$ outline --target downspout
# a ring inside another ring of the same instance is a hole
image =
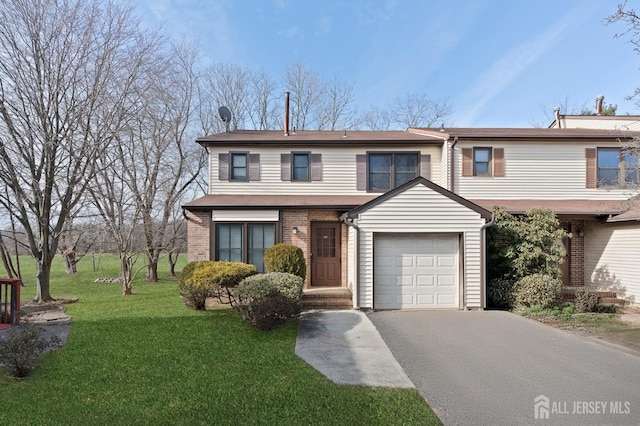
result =
[[[344,219],[344,223],[348,226],[354,228],[355,232],[354,250],[356,255],[355,264],[355,278],[354,282],[355,304],[354,309],[360,309],[360,295],[359,291],[360,267],[360,231],[359,227],[355,224],[353,219],[349,218],[347,214],[345,214]]]
[[[490,221],[481,226],[481,291],[480,295],[482,303],[482,309],[486,308],[487,303],[486,296],[486,285],[487,287],[486,278],[486,230],[495,224],[495,214],[492,210]]]
[[[454,150],[455,146],[458,142],[458,138],[456,135],[452,144],[450,148],[450,159],[449,157],[450,165],[450,185],[449,189],[451,192],[455,192],[455,188],[454,181],[455,177],[454,170],[455,159],[454,158]]]

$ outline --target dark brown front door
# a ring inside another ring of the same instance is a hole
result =
[[[562,242],[565,248],[566,252],[563,262],[560,266],[562,273],[562,280],[564,286],[571,286],[571,259],[570,255],[571,251],[571,240],[568,238],[564,238]],[[571,233],[571,229],[569,225],[569,227],[562,228],[567,232]]]
[[[321,286],[340,286],[341,274],[341,266],[340,262],[341,248],[341,222],[312,222],[311,231],[311,274],[311,285],[316,287]]]

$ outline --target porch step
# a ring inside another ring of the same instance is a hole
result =
[[[626,302],[625,300],[617,297],[617,293],[613,291],[598,290],[598,305],[615,305],[624,306]],[[586,288],[582,286],[564,286],[562,294],[562,300],[569,301],[575,300],[575,291],[580,288]]]
[[[349,289],[341,288],[315,288],[304,290],[302,298],[302,306],[304,310],[319,309],[352,309],[352,294]]]

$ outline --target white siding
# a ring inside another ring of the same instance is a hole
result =
[[[594,116],[566,117],[561,119],[562,128],[574,128],[597,129],[626,130],[636,131],[640,129],[640,121],[636,118],[627,118],[623,116],[616,116],[615,118],[610,116],[602,116],[600,117]],[[557,123],[552,127],[557,128]]]
[[[482,142],[475,144],[465,143],[456,144],[454,157],[455,165],[455,193],[469,199],[558,199],[562,200],[581,199],[606,200],[621,200],[629,198],[629,190],[599,188],[593,189],[586,188],[586,170],[585,149],[606,146],[619,147],[619,144],[593,145],[562,143],[526,143],[528,144]],[[462,177],[462,148],[470,148],[474,146],[483,146],[497,148],[504,148],[504,157],[505,177]]]
[[[469,307],[482,307],[481,296],[482,292],[481,243],[481,228],[485,221],[479,214],[445,196],[419,184],[362,213],[357,222],[360,229],[360,307],[373,307],[373,241],[374,233],[422,233],[463,234],[462,271],[460,282],[464,287],[463,305]]]
[[[585,282],[595,287],[616,291],[618,296],[635,303],[640,303],[640,264],[639,260],[640,246],[640,223],[635,222],[631,223],[609,224],[590,223],[585,228]]]
[[[293,151],[305,151],[322,154],[322,180],[310,182],[294,182],[281,180],[281,154],[289,153],[293,150],[281,147],[268,147],[234,146],[232,151],[244,151],[260,155],[260,181],[242,182],[219,181],[218,153],[228,153],[231,149],[209,148],[209,164],[210,194],[261,194],[346,195],[365,194],[365,191],[356,191],[356,155],[364,154],[368,151],[386,151],[393,152],[408,151],[431,155],[431,180],[435,183],[439,184],[441,173],[441,148],[432,146],[420,147],[416,146],[412,147],[377,146],[368,150],[364,148],[356,148],[345,145],[345,148],[337,147],[325,148],[298,146]]]
[[[353,227],[349,226],[347,236],[347,287],[355,294],[354,287],[356,280],[357,273],[356,272],[356,262],[357,258],[355,250],[355,238],[356,232]]]

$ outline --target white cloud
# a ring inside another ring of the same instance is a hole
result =
[[[283,36],[287,38],[293,38],[297,36],[300,32],[299,28],[297,26],[293,26],[279,31],[278,34]]]
[[[320,18],[317,23],[317,26],[315,34],[317,36],[324,36],[330,34],[332,29],[332,17],[330,16],[326,16],[327,15],[320,17]]]

